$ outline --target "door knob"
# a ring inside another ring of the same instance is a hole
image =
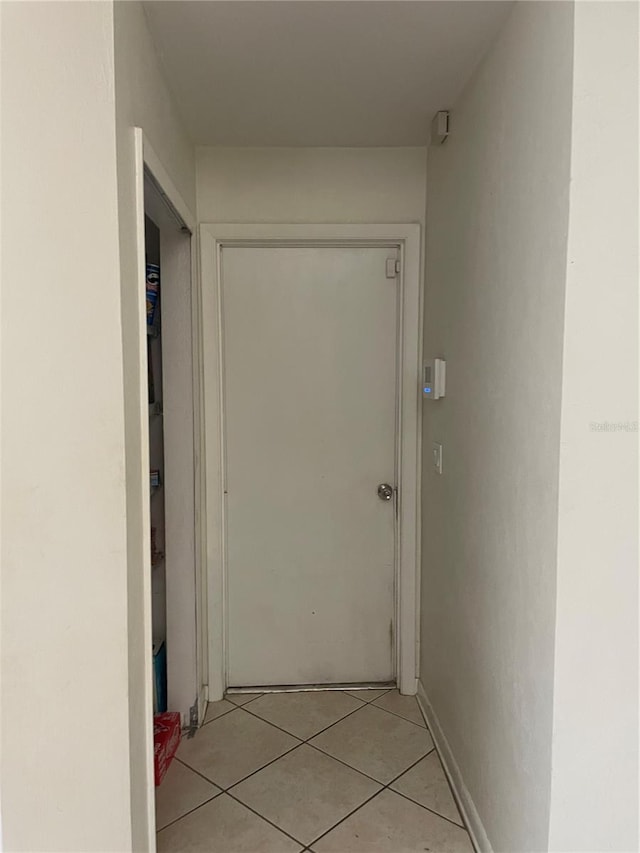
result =
[[[388,501],[392,499],[394,490],[392,486],[385,483],[383,483],[378,486],[377,491],[378,497],[384,501]]]

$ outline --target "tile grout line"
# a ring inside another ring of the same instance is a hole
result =
[[[205,805],[223,794],[226,794],[239,803],[255,813],[255,814],[269,823],[272,823],[269,819],[258,813],[232,793],[231,789],[258,773],[285,756],[294,751],[304,744],[298,743],[286,752],[278,756],[228,787],[224,787],[217,783],[176,756],[176,760],[208,783],[216,786],[220,790],[213,797],[195,807],[168,824],[156,833],[160,832],[172,825],[185,818]],[[298,844],[304,844],[292,836],[288,836]],[[272,825],[287,835],[286,831],[282,830],[274,824]]]
[[[251,772],[251,773],[235,782],[224,789],[225,793],[229,793],[234,788],[281,759],[287,755],[300,748],[304,743],[298,743],[283,753],[274,758],[264,765]]]
[[[348,819],[378,796],[384,789],[384,788],[376,792],[365,800],[359,805],[328,829],[313,840],[309,845],[310,848],[319,841],[335,829],[342,823]]]
[[[353,771],[362,775],[366,778],[380,785],[384,785],[384,783],[358,769],[329,753],[312,743],[310,741],[339,723],[358,712],[375,700],[371,700],[371,702],[365,703],[329,725],[315,733],[305,740],[297,739],[301,741],[293,747],[252,772],[226,788],[193,768],[182,759],[178,759],[187,767],[200,775],[204,779],[222,789],[222,791],[227,792],[277,761],[281,758],[303,745],[307,745],[324,755],[334,760]],[[264,719],[251,711],[246,711],[249,715],[257,719],[270,725],[279,731],[291,737],[297,737],[290,732],[269,721]],[[433,748],[419,758],[418,757],[417,761],[410,765],[404,770],[388,784],[391,784],[431,752]],[[231,712],[230,711],[209,722],[215,722],[215,719],[220,719]],[[243,706],[236,706],[235,710],[244,710]],[[416,727],[423,729],[422,725]],[[397,717],[398,715],[387,712]],[[256,697],[253,701],[261,697]],[[378,709],[383,711],[386,709]]]
[[[412,769],[435,750],[435,745],[429,752],[419,758],[374,794],[363,802],[348,814],[323,833],[314,839],[309,845],[309,851],[311,847],[335,829],[341,824],[385,791],[390,791],[402,797],[413,804],[461,829],[468,834],[466,827],[460,825],[441,814],[415,801],[391,787],[395,782]]]
[[[343,720],[361,710],[363,708],[357,708],[345,717],[337,721],[326,728],[318,732],[307,740],[304,743],[338,761],[351,769],[376,782],[379,784],[385,784],[378,780],[338,758],[315,744],[311,743],[311,741],[328,730],[329,729]],[[425,753],[418,758],[414,763],[410,765],[387,784],[391,784],[398,779],[402,775],[409,770],[436,748],[428,728],[415,724],[418,729],[425,731],[429,736],[433,746]],[[396,715],[391,712],[387,712],[394,716],[399,717]],[[377,710],[386,711],[386,709],[379,709]],[[408,720],[405,720],[405,722],[412,722]],[[365,703],[368,705],[372,703]]]
[[[207,721],[206,718],[206,711],[205,714],[205,719],[200,727],[201,728],[230,713],[235,710],[241,709],[255,701],[265,694],[259,694],[241,705],[234,702],[225,696],[222,701],[228,702],[231,706],[229,709]],[[217,704],[217,702],[207,702],[207,706]]]
[[[317,746],[309,742],[307,745],[318,752],[336,761],[351,770],[360,774],[379,785],[384,786],[384,783],[377,779],[362,771],[357,769],[343,760],[329,753]]]
[[[439,765],[444,774],[448,789],[460,818],[462,828],[466,831],[470,839],[473,851],[476,853],[476,847],[475,840],[466,822],[462,809],[459,804],[459,798],[457,793],[454,789],[448,774],[444,769],[443,761],[436,746],[436,750]]]
[[[191,809],[161,828],[157,830],[157,834],[169,828],[219,797],[225,794],[242,806],[246,808],[258,817],[268,823],[277,830],[289,838],[297,844],[305,844],[285,830],[278,826],[269,819],[244,802],[240,800],[228,790],[221,789],[206,801]]]
[[[464,818],[463,813],[459,805],[457,793],[454,790],[448,774],[444,770],[442,759],[438,749],[435,745],[435,740],[430,731],[428,721],[421,705],[416,696],[416,701],[419,711],[432,738],[438,759],[439,767],[443,770],[446,783],[460,819],[461,823],[455,825],[460,825],[467,833],[471,841],[471,844],[475,851],[475,844],[473,838]]]
[[[378,709],[390,714],[398,718],[417,726],[422,729],[426,729],[426,731],[430,733],[425,720],[425,725],[420,724],[413,721],[401,715],[382,707],[375,704],[376,700],[372,700],[370,703],[366,703],[372,705]]]
[[[345,816],[312,841],[308,848],[326,835],[384,791],[389,790],[421,808],[446,821],[468,833],[467,829],[444,815],[416,801],[399,791],[390,787],[435,750],[435,746],[430,750],[404,769],[386,784],[374,778],[343,761],[306,742],[301,742],[284,753],[227,788],[221,786],[180,759],[180,763],[187,767],[206,781],[220,789],[215,795],[179,817],[157,832],[161,832],[199,809],[224,793],[293,840],[300,844],[305,844],[286,831],[232,793],[231,789],[240,784],[306,743],[314,749],[382,787]]]
[[[311,845],[314,844],[336,828],[342,823],[386,790],[390,790],[394,793],[399,795],[410,802],[439,817],[468,833],[465,827],[416,801],[391,787],[391,785],[423,760],[427,756],[423,756],[407,768],[390,782],[382,787],[368,798],[361,803],[354,809],[313,840],[309,846],[303,848],[302,852],[311,850]],[[294,836],[251,806],[233,794],[230,789],[222,788],[207,800],[201,803],[178,817],[161,828],[157,830],[157,834],[169,828],[222,795],[226,794],[232,799],[240,805],[246,808],[255,815],[269,824],[275,829],[288,837],[297,844],[305,844],[302,841]],[[192,771],[207,781],[209,780],[196,771]],[[366,777],[375,781],[382,785],[378,780],[374,780],[370,777]],[[294,751],[298,747],[294,747],[290,752]],[[435,750],[431,750],[428,755]]]
[[[349,764],[345,761],[329,753],[314,745],[309,743],[310,747],[341,764],[349,769],[382,786],[377,793],[381,793],[386,788],[393,784],[404,775],[435,750],[435,746],[426,753],[422,755],[393,778],[386,784],[378,779],[376,779],[363,771]]]
[[[389,787],[399,780],[403,776],[415,767],[419,763],[425,758],[429,755],[435,750],[435,746],[430,749],[430,750],[415,761],[384,785],[385,788]]]
[[[286,734],[297,738],[305,743],[311,739],[323,733],[328,729],[340,722],[366,705],[373,705],[380,710],[418,726],[420,728],[425,728],[429,731],[427,725],[423,726],[396,713],[380,706],[374,705],[376,701],[391,692],[393,688],[390,688],[382,694],[374,699],[365,700],[354,696],[346,691],[336,691],[350,696],[364,704],[359,707],[354,709],[327,726],[314,733],[307,738],[302,738],[285,729],[273,722],[246,708],[246,706],[256,701],[266,695],[279,695],[277,694],[260,694],[242,705],[235,705],[232,700],[225,699],[221,701],[228,701],[233,707],[210,720],[203,722],[202,727],[223,717],[235,710],[245,710],[254,717],[273,726]]]
[[[202,724],[199,728],[203,728],[213,722],[229,714],[236,710],[238,710],[239,706],[233,705],[231,702],[232,707],[220,714],[210,720],[206,720],[206,712],[205,715],[205,719]],[[213,704],[212,702],[207,704]]]
[[[367,706],[372,706],[381,711],[413,725],[422,730],[426,731],[431,738],[431,733],[426,725],[423,726],[384,708],[374,705],[375,700],[370,700],[367,702],[360,700],[363,704],[349,712],[324,728],[319,730],[311,735],[307,738],[301,738],[297,735],[293,735],[293,733],[249,710],[246,712],[256,718],[271,725],[289,736],[296,737],[303,743],[309,743],[313,738],[317,737]],[[244,707],[240,707],[239,710],[244,710]],[[220,719],[225,714],[215,719]],[[266,696],[271,694],[262,694]],[[209,721],[214,722],[215,720]]]
[[[410,802],[439,817],[457,827],[461,829],[468,834],[466,827],[462,825],[429,807],[418,802],[407,795],[393,788],[389,788],[393,793],[397,794]]]
[[[434,752],[438,755],[434,744],[431,750],[408,767],[386,785],[385,788],[390,790],[394,793],[396,793],[413,803],[434,814],[467,831],[465,827],[460,825],[443,815],[417,801],[390,786],[394,785],[397,782],[407,773],[413,769],[422,761]]]
[[[374,704],[377,709],[410,723],[425,731],[431,736],[428,726],[423,726],[373,703],[391,691],[390,689],[374,699],[366,701],[354,696],[362,704],[334,722],[303,740],[297,736],[242,706],[236,705],[203,725],[208,725],[236,710],[246,710],[249,715],[300,741],[291,748],[236,782],[225,788],[192,767],[183,760],[178,758],[179,762],[209,783],[214,785],[220,789],[215,795],[157,831],[161,832],[211,802],[224,793],[298,844],[305,844],[287,832],[233,794],[231,790],[303,745],[307,745],[324,755],[382,787],[358,806],[307,845],[302,852],[311,850],[311,846],[333,830],[384,791],[389,790],[410,802],[468,833],[465,827],[391,787],[398,780],[434,751],[435,746],[405,768],[395,777],[385,784],[309,742],[339,723],[361,710],[366,706]],[[248,705],[267,694],[259,694],[244,705]],[[353,695],[344,691],[340,691],[346,695]]]
[[[268,720],[264,719],[252,711],[246,710],[246,713],[258,720],[269,725],[290,737],[292,737],[299,741],[300,743],[304,743],[304,740],[296,735],[294,735],[290,732],[274,723],[273,723]],[[245,711],[244,707],[240,707],[236,710]]]
[[[182,759],[178,759],[180,762],[207,781],[215,785],[220,788],[222,792],[227,793],[233,788],[269,766],[283,757],[299,748],[304,743],[300,742],[256,769],[244,777],[234,782],[226,787],[208,777],[188,764]]]
[[[224,698],[238,708],[242,708],[250,704],[263,696],[268,694],[260,693],[254,696],[251,699],[241,704],[234,703],[233,699],[228,699],[226,694]],[[232,695],[236,695],[240,696],[245,694],[230,694]]]
[[[176,755],[175,760],[179,761],[181,764],[209,783],[214,785],[219,788],[220,788],[220,792],[224,792],[226,790],[221,786],[219,785],[199,771],[190,765],[185,761]]]
[[[245,710],[253,716],[266,722],[291,736],[297,737],[305,742],[310,739],[322,733],[332,726],[354,713],[362,708],[354,709],[346,715],[323,729],[316,732],[307,739],[302,739],[267,719],[260,716],[256,713],[247,709],[246,706],[256,701],[264,695],[278,695],[276,694],[262,694],[248,701],[243,705],[235,705],[231,700],[227,700],[232,707],[212,719],[203,721],[201,728],[227,715],[235,710]],[[376,702],[389,692],[390,690],[375,699],[365,700],[351,696],[366,705],[371,705],[379,710],[383,711],[412,724],[429,731],[428,726],[416,722],[395,712],[376,704]],[[346,691],[340,691],[348,695]]]
[[[314,734],[272,760],[265,765],[257,769],[229,787],[221,789],[227,793],[233,788],[245,781],[300,747],[306,745],[325,756],[333,760],[373,782],[384,787],[378,793],[385,787],[384,783],[331,754],[310,742],[314,738],[361,710],[366,704],[353,710],[340,719]],[[421,760],[427,756],[436,747],[432,747],[432,749],[422,755],[387,784],[391,784],[416,765]],[[293,737],[291,733],[273,723],[270,723],[252,712],[248,712],[255,718],[268,723],[283,733]],[[203,776],[207,780],[222,787],[217,783]]]
[[[371,776],[328,753],[311,743],[305,741],[297,744],[293,747],[280,755],[276,757],[266,764],[258,768],[251,773],[227,787],[222,786],[188,764],[182,759],[175,757],[179,762],[195,773],[209,783],[214,785],[220,789],[220,792],[214,796],[219,796],[220,793],[227,793],[239,802],[243,802],[236,797],[237,796],[231,794],[231,790],[242,783],[246,781],[250,778],[286,756],[302,746],[307,745],[316,751],[355,772],[382,787],[371,796],[376,796],[396,781],[403,775],[414,767],[418,763],[435,749],[434,747],[426,753],[422,755],[414,762],[406,768],[404,769],[388,783],[386,785],[379,780]],[[202,803],[194,809],[182,816],[185,817],[206,803]],[[353,711],[348,716],[362,709],[358,708]],[[369,800],[365,800],[358,808],[365,804]],[[298,841],[298,839],[293,839],[298,843],[304,843]],[[313,843],[319,839],[315,839]],[[182,818],[178,818],[177,820],[183,819]],[[214,799],[215,797],[210,798]]]
[[[275,728],[288,736],[293,738],[299,742],[268,762],[250,773],[246,776],[226,787],[208,777],[181,758],[176,755],[176,759],[185,766],[200,776],[208,782],[217,786],[225,793],[229,791],[234,786],[239,784],[261,770],[265,769],[268,766],[296,749],[305,743],[298,738],[285,730],[280,728],[250,712],[246,712],[254,718],[262,721]],[[210,723],[214,722],[233,712],[229,711],[208,722]],[[240,706],[235,706],[232,711],[240,711],[244,708]]]
[[[368,704],[369,704],[379,699],[396,688],[386,688],[381,695],[376,697],[373,699],[364,699],[360,700]],[[362,691],[356,691],[350,692],[345,690],[346,691],[341,691],[349,695],[353,696],[354,693],[365,693],[368,692],[364,690]],[[360,696],[354,696],[354,698],[360,698]]]
[[[364,703],[358,707],[353,709],[342,717],[323,728],[312,734],[306,739],[301,738],[295,735],[283,728],[251,711],[247,711],[251,716],[269,724],[286,734],[293,737],[297,737],[303,743],[307,743],[312,739],[327,731],[329,729],[366,707],[370,703]]]
[[[167,824],[161,828],[156,830],[156,834],[158,834],[169,828],[180,821],[199,809],[199,808],[210,803],[215,799],[220,796],[225,792],[221,790],[204,802],[186,812]]]
[[[228,791],[224,792],[237,803],[246,808],[255,815],[269,824],[278,831],[286,836],[296,843],[302,845],[304,850],[304,843],[286,831],[269,819],[255,810],[255,809],[245,803]]]

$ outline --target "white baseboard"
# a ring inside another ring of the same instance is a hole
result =
[[[452,789],[464,822],[468,830],[475,849],[479,853],[494,853],[482,822],[470,794],[465,785],[459,768],[437,718],[429,701],[423,684],[419,679],[418,684],[417,699],[421,710],[426,721],[437,751]]]

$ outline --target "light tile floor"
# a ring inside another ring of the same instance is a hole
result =
[[[209,704],[204,724],[193,739],[184,739],[164,781],[156,791],[157,847],[159,853],[397,853],[474,853],[415,697],[403,697],[395,690],[228,695],[224,701]]]

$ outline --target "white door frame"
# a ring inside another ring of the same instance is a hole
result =
[[[195,517],[195,567],[193,609],[180,617],[196,620],[194,656],[196,673],[199,681],[206,682],[207,661],[206,614],[206,583],[204,573],[204,529],[201,521],[204,498],[204,472],[200,461],[203,456],[204,434],[202,404],[202,372],[200,306],[200,289],[197,284],[198,257],[196,220],[141,128],[134,128],[136,163],[136,240],[138,259],[139,312],[138,325],[140,332],[141,437],[143,487],[145,528],[140,532],[144,539],[143,552],[145,556],[143,570],[145,578],[144,623],[148,642],[146,674],[149,681],[149,695],[152,696],[151,636],[152,608],[151,573],[149,538],[149,480],[148,469],[149,439],[147,393],[145,233],[144,180],[145,170],[150,173],[157,188],[169,206],[190,232],[191,280],[193,369]],[[203,721],[207,702],[206,688],[195,682],[182,699],[181,712],[184,724],[188,723],[188,709],[197,698],[199,723]],[[203,672],[205,678],[198,677]],[[152,732],[152,719],[149,724]]]
[[[417,689],[419,602],[420,437],[421,419],[420,393],[422,309],[420,255],[420,226],[416,224],[202,224],[200,228],[202,337],[205,442],[206,446],[205,477],[206,503],[206,566],[209,625],[209,701],[222,699],[226,685],[226,598],[225,487],[222,362],[221,250],[223,246],[392,246],[400,249],[401,265],[399,285],[401,289],[399,332],[400,348],[398,432],[398,460],[399,482],[396,574],[396,676],[399,689],[403,694],[415,694]]]

